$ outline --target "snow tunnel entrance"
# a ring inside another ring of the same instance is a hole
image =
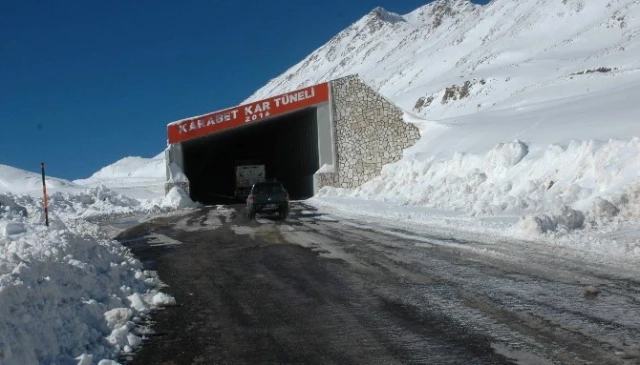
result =
[[[311,107],[296,112],[257,123],[231,129],[183,142],[184,172],[190,182],[190,195],[193,200],[206,204],[215,204],[229,201],[233,196],[235,188],[235,165],[240,162],[265,165],[266,177],[278,179],[289,192],[291,199],[295,200],[308,198],[314,195],[313,176],[319,167],[318,146],[318,125],[316,107]]]

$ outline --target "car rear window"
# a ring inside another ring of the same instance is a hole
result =
[[[258,184],[254,186],[254,193],[260,194],[269,193],[276,193],[283,192],[284,190],[283,186],[281,184],[277,184],[273,183],[275,184]]]

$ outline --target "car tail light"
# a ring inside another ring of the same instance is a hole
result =
[[[249,201],[254,202],[255,198],[254,199],[254,195],[249,195],[248,197]]]
[[[289,194],[288,192],[285,192],[285,199],[288,200],[290,199]]]

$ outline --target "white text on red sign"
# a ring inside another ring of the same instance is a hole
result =
[[[295,104],[304,100],[315,97],[315,87],[309,89],[285,94],[266,101],[262,101],[242,107],[245,118],[245,122],[255,121],[272,115],[272,109],[284,107],[290,104]],[[219,113],[200,119],[194,120],[180,124],[178,128],[180,134],[187,133],[218,124],[236,120],[239,115],[239,107],[228,111]]]

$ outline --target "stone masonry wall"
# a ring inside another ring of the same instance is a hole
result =
[[[333,178],[323,177],[322,186],[332,186],[346,188],[354,188],[379,175],[383,165],[395,162],[402,158],[403,150],[415,144],[420,137],[419,130],[414,126],[403,121],[402,111],[368,86],[356,76],[349,76],[331,82],[333,118],[335,127],[337,150],[337,171]]]
[[[315,183],[318,188],[318,189],[324,186],[338,186],[338,182],[337,175],[336,173],[318,173],[314,174]]]

